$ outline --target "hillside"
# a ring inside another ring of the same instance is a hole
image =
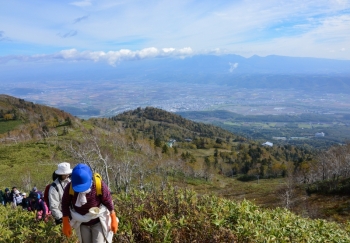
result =
[[[35,185],[42,189],[50,180],[51,174],[59,162],[68,161],[74,164],[83,161],[101,174],[113,192],[119,193],[137,190],[151,191],[155,188],[169,185],[181,188],[190,188],[200,195],[214,195],[239,202],[248,199],[265,208],[285,207],[305,217],[326,219],[345,222],[349,214],[347,206],[350,201],[349,197],[334,190],[334,182],[317,187],[312,184],[316,178],[318,156],[306,148],[287,145],[281,146],[264,146],[258,142],[241,137],[223,129],[212,125],[190,121],[176,114],[150,107],[129,111],[114,117],[83,120],[76,118],[65,112],[46,106],[33,104],[13,97],[2,96],[2,108],[1,127],[7,126],[10,130],[0,133],[0,174],[2,187],[10,187],[16,185],[22,190],[27,191]],[[10,119],[5,118],[5,114],[17,114]],[[19,123],[12,127],[7,125],[15,122]],[[347,185],[345,181],[339,188]],[[338,150],[335,154],[345,153]],[[305,195],[308,188],[309,196]],[[345,174],[338,177],[343,178]]]
[[[45,133],[48,133],[51,128],[63,127],[71,124],[72,120],[76,120],[72,115],[61,110],[43,105],[37,104],[20,99],[11,96],[0,94],[0,139],[5,140],[24,140],[36,137],[45,136]]]
[[[151,107],[147,107],[144,109],[139,108],[132,111],[127,111],[110,118],[114,121],[122,121],[125,128],[136,129],[146,135],[156,138],[158,137],[164,140],[173,138],[179,141],[183,141],[187,138],[193,139],[197,137],[219,138],[228,140],[232,139],[245,140],[243,137],[239,137],[228,131],[213,125],[191,121],[173,113],[168,112],[161,109]]]

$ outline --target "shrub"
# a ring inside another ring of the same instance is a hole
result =
[[[171,187],[164,190],[160,190],[149,192],[133,191],[129,194],[121,194],[117,196],[116,205],[116,211],[121,223],[119,232],[115,237],[116,242],[224,242],[350,242],[349,226],[345,227],[339,224],[320,220],[313,220],[300,217],[283,208],[278,208],[273,210],[263,209],[248,201],[238,203],[233,201],[213,196],[199,196],[191,190],[179,190]]]
[[[0,242],[13,243],[19,243],[17,242],[26,243],[38,242],[42,243],[69,242],[76,242],[77,238],[76,237],[72,237],[67,241],[66,237],[62,234],[61,225],[56,225],[52,217],[48,222],[41,221],[39,222],[35,221],[35,216],[34,212],[23,211],[21,206],[14,209],[8,206],[0,206]]]
[[[283,208],[269,209],[263,209],[248,201],[236,202],[214,196],[198,195],[192,190],[180,189],[169,187],[162,190],[153,190],[149,192],[134,190],[127,194],[123,193],[115,195],[115,210],[120,221],[118,233],[114,237],[113,242],[124,243],[133,243],[196,242],[236,242],[240,243],[261,242],[350,242],[350,222],[344,225],[324,220],[312,220],[298,216]],[[0,207],[0,242],[26,242],[78,242],[75,236],[67,240],[61,232],[61,226],[56,226],[52,219],[48,222],[35,222],[34,214],[20,209],[12,209],[8,207]]]

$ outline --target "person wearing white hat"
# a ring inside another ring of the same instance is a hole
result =
[[[24,192],[21,194],[23,198],[22,201],[22,206],[23,210],[28,210],[29,205],[29,201],[26,195],[28,195]]]
[[[63,162],[57,165],[59,166],[55,172],[58,176],[58,177],[50,186],[48,199],[49,197],[49,208],[55,220],[56,224],[61,224],[62,222],[62,206],[61,206],[63,194],[65,188],[70,181],[70,176],[72,172],[72,168],[71,170],[70,165],[68,162]]]

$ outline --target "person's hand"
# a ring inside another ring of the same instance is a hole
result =
[[[71,226],[69,222],[69,218],[70,217],[66,216],[62,218],[63,227],[62,228],[63,233],[68,237],[70,237],[72,234],[72,230]]]
[[[112,211],[110,215],[111,219],[111,231],[115,234],[117,232],[118,228],[118,223],[117,218],[114,210],[113,213]]]

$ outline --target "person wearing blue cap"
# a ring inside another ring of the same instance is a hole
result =
[[[95,243],[112,242],[113,235],[118,231],[118,221],[114,209],[114,207],[111,195],[107,185],[102,180],[100,186],[101,195],[99,195],[96,184],[93,179],[93,174],[89,166],[85,164],[78,164],[73,169],[71,177],[71,182],[65,188],[62,200],[63,225],[62,230],[64,234],[69,238],[72,234],[72,227],[74,228],[80,241],[84,243]]]

